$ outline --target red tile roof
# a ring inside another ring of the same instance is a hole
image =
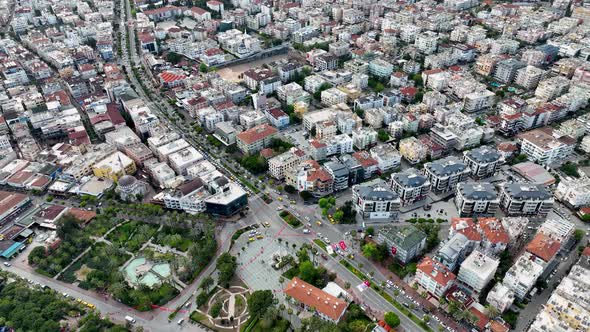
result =
[[[477,317],[477,320],[475,324],[481,332],[482,331],[483,331],[488,323],[490,321],[488,316],[487,316],[483,313],[475,308],[476,307],[472,307],[468,310],[476,317]]]
[[[209,12],[201,8],[197,7],[192,7],[191,10],[191,12],[198,15],[202,15],[207,13]]]
[[[401,94],[402,94],[406,96],[413,97],[417,93],[418,89],[414,87],[404,87],[400,89]]]
[[[339,299],[308,283],[296,277],[294,277],[284,290],[285,294],[302,303],[309,307],[313,307],[319,312],[327,316],[334,321],[338,321],[345,311],[348,305],[346,301]]]
[[[366,151],[358,151],[352,154],[352,156],[360,163],[363,168],[367,168],[369,167],[378,165],[378,161],[370,156],[368,152]]]
[[[451,228],[455,230],[455,231],[464,235],[471,241],[481,241],[482,238],[480,233],[478,232],[475,224],[471,218],[452,218],[451,223]]]
[[[560,249],[561,245],[560,241],[551,238],[543,233],[539,232],[527,246],[526,249],[528,252],[540,258],[546,262],[549,262],[557,253]]]
[[[10,192],[4,191],[0,191],[0,216],[4,215],[7,212],[23,202],[23,201],[27,199],[26,195],[19,193]]]
[[[313,147],[317,149],[320,148],[328,146],[324,143],[320,141],[313,139],[310,143]]]
[[[426,256],[421,260],[417,266],[417,270],[418,270],[427,275],[438,284],[442,286],[442,287],[446,287],[449,283],[453,282],[456,278],[455,274],[451,272],[448,268],[441,263],[430,258],[431,257]]]
[[[500,221],[496,218],[478,218],[478,224],[482,232],[483,236],[491,242],[495,244],[499,243],[503,243],[508,244],[509,242],[509,236]]]
[[[41,218],[47,220],[53,220],[59,216],[66,208],[65,206],[57,205],[51,205],[42,209],[35,214],[36,219],[37,218]]]
[[[276,133],[278,130],[274,127],[267,124],[261,124],[243,132],[237,135],[237,138],[245,144],[251,144],[257,141],[265,138]]]

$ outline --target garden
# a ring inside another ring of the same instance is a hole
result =
[[[183,252],[186,252],[189,248],[196,240],[194,236],[187,234],[187,229],[178,228],[174,228],[169,226],[164,226],[157,234],[154,239],[153,243],[164,246],[167,246]]]
[[[108,234],[107,239],[114,244],[125,249],[130,252],[135,253],[140,250],[143,245],[149,241],[156,233],[159,227],[159,225],[145,224],[135,221],[131,221],[123,224],[118,227],[110,233]]]
[[[284,210],[279,213],[279,216],[292,227],[295,228],[301,227],[302,225],[302,223],[294,216],[289,212]]]

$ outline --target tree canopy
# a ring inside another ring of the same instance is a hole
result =
[[[384,320],[388,326],[389,325],[392,328],[394,328],[400,325],[400,323],[401,323],[399,318],[398,315],[392,312],[387,312],[384,316]]]
[[[248,309],[251,316],[262,315],[266,312],[268,308],[272,305],[274,298],[272,291],[268,290],[259,290],[253,292],[247,300],[248,304]]]

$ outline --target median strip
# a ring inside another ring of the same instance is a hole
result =
[[[376,292],[384,299],[393,305],[396,309],[402,313],[424,330],[429,332],[433,331],[426,323],[411,312],[382,289],[372,283],[371,288]],[[362,281],[368,280],[367,276],[344,259],[339,261],[339,262]]]

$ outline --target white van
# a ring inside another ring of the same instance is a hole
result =
[[[133,317],[129,316],[125,316],[125,320],[129,323],[132,324],[136,323],[136,321]]]

